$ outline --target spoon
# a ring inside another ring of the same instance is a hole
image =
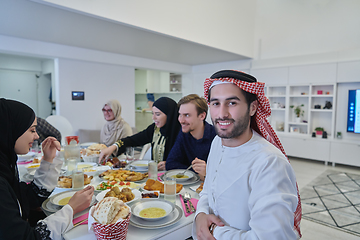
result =
[[[190,204],[191,212],[195,212],[196,210],[191,201],[190,202],[191,198],[191,194],[187,192],[184,194],[184,199]]]
[[[193,166],[191,165],[183,172],[179,172],[176,176],[176,178],[181,178],[185,175],[183,174]]]

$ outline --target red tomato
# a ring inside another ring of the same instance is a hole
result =
[[[132,183],[128,182],[127,181],[126,185],[130,185]]]
[[[120,183],[120,187],[121,186],[125,185],[125,183],[121,181]]]
[[[110,189],[112,187],[109,186],[107,187],[106,188],[106,189]]]

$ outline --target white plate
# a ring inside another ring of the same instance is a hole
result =
[[[176,182],[179,183],[185,182],[191,180],[195,175],[194,171],[188,170],[184,173],[184,176],[187,176],[187,178],[178,178],[174,177],[179,173],[182,173],[186,170],[184,169],[173,169],[168,171],[164,174],[164,178],[166,176],[170,176],[176,178]]]
[[[174,211],[175,205],[168,201],[161,199],[141,199],[135,203],[131,205],[131,214],[138,218],[147,221],[158,221],[165,218],[171,213]],[[158,218],[150,218],[142,217],[139,215],[141,211],[148,208],[152,208],[153,207],[160,208],[166,211],[166,215]]]
[[[80,162],[76,164],[77,168],[85,168],[90,167],[88,168],[92,167],[96,167],[97,165],[97,163],[91,162]]]
[[[182,210],[179,206],[175,205],[175,207],[174,211],[165,218],[162,219],[157,221],[151,221],[143,220],[134,216],[135,215],[131,215],[130,222],[131,225],[139,228],[148,229],[157,229],[167,227],[176,223],[181,219],[183,215],[183,211]]]
[[[33,152],[29,151],[27,154],[23,155],[17,155],[18,157],[18,161],[20,162],[29,160],[34,157],[35,157],[36,154]]]
[[[195,175],[195,176],[189,180],[188,181],[180,182],[176,182],[179,183],[185,186],[186,185],[190,185],[195,183],[199,181],[200,180],[200,176],[196,174]],[[164,178],[165,174],[164,174],[160,176],[160,178],[163,182],[164,180]]]
[[[147,170],[148,168],[148,164],[150,160],[135,160],[137,161],[133,161],[130,165],[137,170]]]
[[[141,198],[141,193],[140,191],[136,189],[132,189],[132,192],[135,196],[133,200],[126,202],[127,204],[132,202],[136,200]],[[105,197],[106,193],[110,191],[110,189],[106,189],[108,190],[105,190],[96,195],[96,200],[99,202]]]
[[[180,194],[182,194],[182,196],[185,192],[184,186],[179,192],[180,193],[176,193],[176,197],[177,196]],[[164,193],[160,193],[160,196],[164,196],[165,194]]]
[[[88,142],[80,144],[80,147],[83,148],[87,148],[93,144],[97,144],[97,142]]]

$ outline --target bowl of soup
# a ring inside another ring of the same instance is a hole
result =
[[[67,192],[62,192],[53,196],[49,199],[52,204],[59,206],[64,206],[69,203],[70,198],[77,192],[75,191],[65,191]]]
[[[156,221],[162,219],[166,217],[171,213],[173,212],[175,207],[173,203],[170,202],[163,199],[140,199],[136,201],[131,205],[131,211],[134,216],[144,220],[151,221]]]
[[[26,164],[26,168],[27,170],[30,175],[34,175],[35,171],[39,168],[40,164],[41,163],[31,163],[27,165]]]

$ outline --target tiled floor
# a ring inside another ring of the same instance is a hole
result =
[[[326,166],[323,162],[306,160],[302,159],[294,158],[290,158],[291,164],[292,165],[296,175],[299,189],[305,186],[313,180],[327,169],[333,169],[350,173],[360,174],[360,168],[346,166],[342,165],[338,165],[334,167],[330,165]],[[301,226],[302,236],[303,234],[302,240],[330,240],[334,239],[339,240],[353,240],[360,238],[351,234],[346,233],[342,231],[313,222],[308,220],[302,219]]]

